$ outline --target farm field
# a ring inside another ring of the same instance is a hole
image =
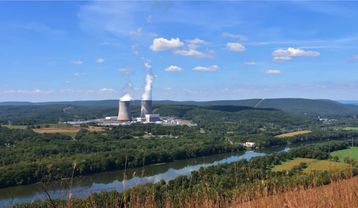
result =
[[[281,165],[277,166],[272,169],[272,171],[278,171],[287,170],[291,170],[295,165],[299,165],[299,163],[304,162],[308,163],[307,164],[311,163],[316,160],[315,159],[303,158],[297,158],[297,159],[286,162]]]
[[[14,125],[10,125],[12,126],[7,125],[3,125],[1,126],[6,127],[10,129],[26,129],[27,127],[28,126]]]
[[[311,131],[299,131],[297,132],[293,132],[279,135],[275,136],[279,138],[286,137],[291,137],[297,135],[309,133],[311,133]]]
[[[38,133],[76,133],[82,129],[80,127],[76,127],[58,128],[51,127],[49,128],[34,129],[32,130]],[[95,131],[104,131],[104,128],[102,127],[91,127],[87,129],[92,132]]]
[[[351,148],[347,149],[336,151],[330,153],[332,157],[333,156],[338,156],[341,162],[343,162],[345,157],[351,157],[358,160],[358,147],[349,147]]]
[[[327,171],[331,170],[335,170],[343,168],[349,168],[350,166],[350,164],[339,162],[334,162],[326,160],[320,160],[312,163],[303,171],[306,173],[310,173],[312,169],[313,170],[320,170],[324,171],[327,170]]]
[[[358,131],[358,127],[347,127],[343,128],[343,130],[354,131]]]

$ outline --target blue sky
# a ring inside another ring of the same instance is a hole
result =
[[[129,92],[134,99],[141,99],[146,84],[145,79],[147,72],[153,77],[153,100],[205,100],[294,97],[325,99],[356,100],[358,92],[358,2],[303,2],[291,1],[269,2],[176,2],[172,1],[112,2],[42,2],[0,2],[0,101],[53,101],[118,99]]]

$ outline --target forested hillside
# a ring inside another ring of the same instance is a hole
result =
[[[314,100],[310,99],[288,98],[282,98],[278,99],[264,99],[262,102],[261,99],[235,100],[202,101],[201,102],[193,101],[173,101],[167,100],[157,101],[153,101],[153,104],[162,105],[185,105],[208,106],[218,105],[222,106],[224,105],[237,106],[244,106],[260,108],[272,108],[284,110],[291,113],[305,114],[315,115],[313,116],[320,115],[351,114],[358,114],[358,106],[351,104],[345,104],[330,100]],[[0,106],[12,105],[16,106],[39,105],[53,105],[57,104],[62,105],[67,105],[87,107],[94,108],[103,108],[118,107],[118,100],[102,100],[98,101],[80,101],[58,102],[45,102],[41,103],[19,102],[0,102]],[[141,101],[139,100],[135,100],[131,102],[131,106],[136,106],[140,105]]]

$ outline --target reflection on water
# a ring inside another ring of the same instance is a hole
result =
[[[260,156],[275,152],[286,151],[290,148],[292,148],[318,142],[307,142],[296,144],[279,146],[250,151],[235,152],[208,156],[177,161],[157,166],[145,166],[143,177],[141,178],[143,168],[132,168],[127,170],[126,175],[125,188],[123,183],[124,171],[117,171],[101,173],[82,177],[75,178],[72,187],[72,194],[81,197],[85,197],[89,194],[95,192],[99,192],[102,190],[110,191],[115,189],[120,192],[124,190],[126,188],[135,186],[141,183],[152,182],[157,182],[163,179],[166,181],[170,180],[180,175],[190,175],[192,170],[197,170],[203,166],[211,166],[220,163],[228,163],[242,159],[249,159],[255,156]],[[30,202],[37,199],[45,199],[44,189],[47,189],[52,198],[66,198],[67,193],[70,186],[70,180],[66,180],[64,181],[56,181],[43,184],[34,184],[0,189],[0,207],[7,207],[14,204]]]

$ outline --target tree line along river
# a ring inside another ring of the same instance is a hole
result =
[[[192,171],[197,170],[203,166],[211,166],[220,163],[228,163],[243,159],[249,159],[256,156],[260,156],[289,149],[314,143],[319,143],[325,141],[308,141],[310,142],[305,142],[266,148],[250,151],[233,152],[213,155],[176,161],[160,165],[145,166],[143,177],[141,177],[143,168],[135,168],[127,169],[125,173],[126,177],[125,183],[123,183],[124,175],[124,170],[109,172],[105,172],[92,175],[74,178],[71,191],[73,196],[81,197],[85,197],[90,194],[95,192],[99,192],[103,190],[110,191],[115,189],[120,192],[128,188],[133,187],[141,183],[143,184],[149,182],[156,183],[163,179],[166,181],[173,179],[180,175],[190,175]],[[40,184],[35,184],[11,187],[0,189],[0,207],[9,207],[9,206],[21,203],[27,203],[37,199],[46,199],[47,197],[44,190],[47,190],[51,198],[65,198],[70,188],[70,180],[64,180],[60,181],[56,181]]]

